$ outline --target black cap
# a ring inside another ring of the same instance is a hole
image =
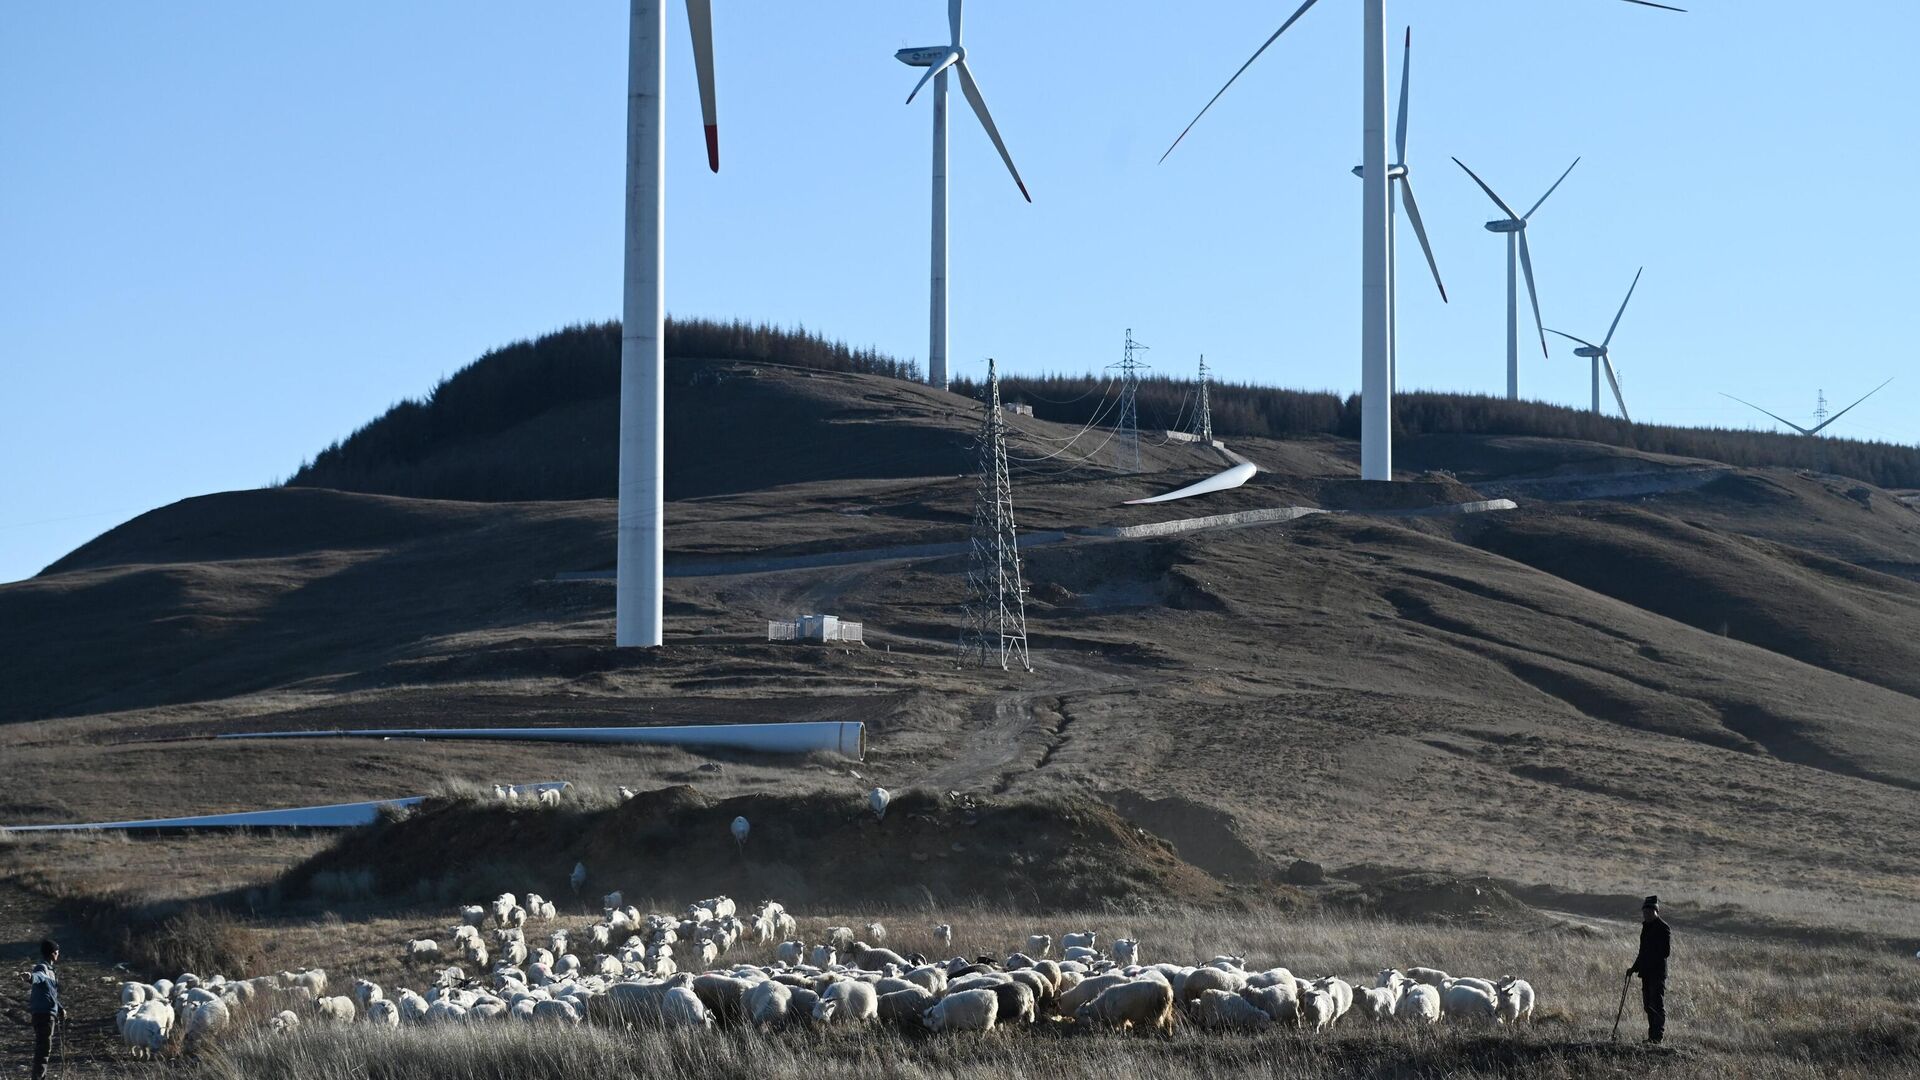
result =
[[[1660,905],[1659,899],[1657,895],[1651,895],[1645,898],[1643,905],[1643,910],[1648,909],[1657,909]]]
[[[43,938],[38,942],[43,959],[52,960],[59,951],[60,946],[57,941],[50,938]]]

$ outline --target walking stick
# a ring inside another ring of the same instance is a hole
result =
[[[1619,1029],[1632,979],[1632,973],[1628,972],[1624,978],[1619,1007],[1616,1014],[1616,1018],[1610,1038],[1610,1042],[1617,1042]]]

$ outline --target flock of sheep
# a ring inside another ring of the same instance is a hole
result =
[[[1527,1022],[1534,1011],[1534,990],[1524,979],[1455,978],[1432,968],[1383,969],[1365,986],[1338,977],[1300,978],[1283,966],[1250,970],[1244,957],[1218,956],[1198,966],[1146,962],[1139,941],[1122,937],[1103,951],[1093,930],[1064,934],[1057,959],[1052,936],[1037,933],[1011,956],[933,961],[887,949],[885,926],[828,927],[812,946],[798,938],[798,923],[778,902],[766,901],[744,913],[726,896],[694,903],[678,916],[639,913],[617,891],[604,897],[604,918],[578,929],[550,928],[541,944],[529,945],[528,926],[556,920],[555,906],[538,895],[503,894],[488,904],[463,907],[450,939],[462,967],[432,938],[406,942],[404,961],[434,970],[425,994],[357,979],[341,994],[318,968],[241,980],[183,974],[176,980],[122,983],[117,1027],[138,1056],[160,1051],[177,1039],[188,1052],[207,1036],[257,1015],[276,1031],[316,1022],[383,1025],[500,1021],[676,1026],[749,1025],[758,1029],[888,1023],[944,1033],[1047,1022],[1170,1034],[1179,1020],[1209,1031],[1260,1031],[1278,1024],[1321,1033],[1351,1014],[1372,1022],[1429,1025],[1442,1020],[1482,1024]],[[718,966],[721,958],[743,941],[773,947],[772,963]],[[937,948],[952,948],[952,927],[933,927]]]

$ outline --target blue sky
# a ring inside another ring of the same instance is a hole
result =
[[[187,495],[268,483],[391,404],[503,342],[619,313],[626,4],[103,2],[0,6],[0,581],[24,577],[116,522]],[[1796,419],[1901,372],[1920,223],[1898,198],[1916,172],[1906,50],[1920,28],[1920,5],[1869,0],[1832,13],[1778,0],[1698,0],[1684,17],[1608,0],[1397,0],[1389,19],[1415,30],[1411,166],[1453,303],[1441,306],[1403,231],[1402,385],[1497,393],[1505,386],[1503,242],[1480,228],[1493,209],[1447,158],[1458,154],[1510,200],[1530,203],[1577,154],[1586,160],[1535,219],[1533,242],[1547,324],[1600,335],[1637,267],[1648,271],[1614,345],[1631,407],[1645,421],[1742,425],[1761,419],[1715,394],[1729,389]],[[963,375],[994,354],[1012,371],[1083,370],[1112,362],[1129,325],[1164,370],[1186,374],[1202,351],[1223,377],[1348,392],[1358,387],[1359,3],[1324,0],[1253,67],[1163,166],[1154,162],[1199,107],[1294,7],[1292,0],[1017,4],[975,0],[966,16],[971,62],[1036,202],[1025,205],[956,94],[953,138],[953,357]],[[793,322],[924,361],[929,107],[901,104],[916,77],[892,51],[945,38],[939,0],[837,0],[833,4],[715,3],[723,173],[706,173],[682,7],[670,3],[668,302],[673,313]],[[1844,435],[1920,440],[1920,378],[1897,382],[1842,423]],[[1553,360],[1522,356],[1525,396],[1584,404],[1586,367],[1558,346]]]

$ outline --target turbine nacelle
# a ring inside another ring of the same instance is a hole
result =
[[[1574,355],[1581,358],[1592,359],[1602,359],[1608,356],[1608,351],[1604,348],[1588,346],[1582,346],[1574,350]]]
[[[958,52],[958,60],[964,60],[966,55],[964,47],[949,45],[934,46],[899,49],[895,54],[896,59],[909,66],[918,67],[931,67],[946,58],[950,52]]]
[[[1388,172],[1389,181],[1405,179],[1410,173],[1406,165],[1390,165]],[[1352,170],[1353,175],[1364,179],[1365,171],[1364,166],[1355,166]]]
[[[1502,234],[1523,232],[1528,225],[1524,220],[1516,219],[1505,219],[1485,223],[1485,228],[1490,232]]]

